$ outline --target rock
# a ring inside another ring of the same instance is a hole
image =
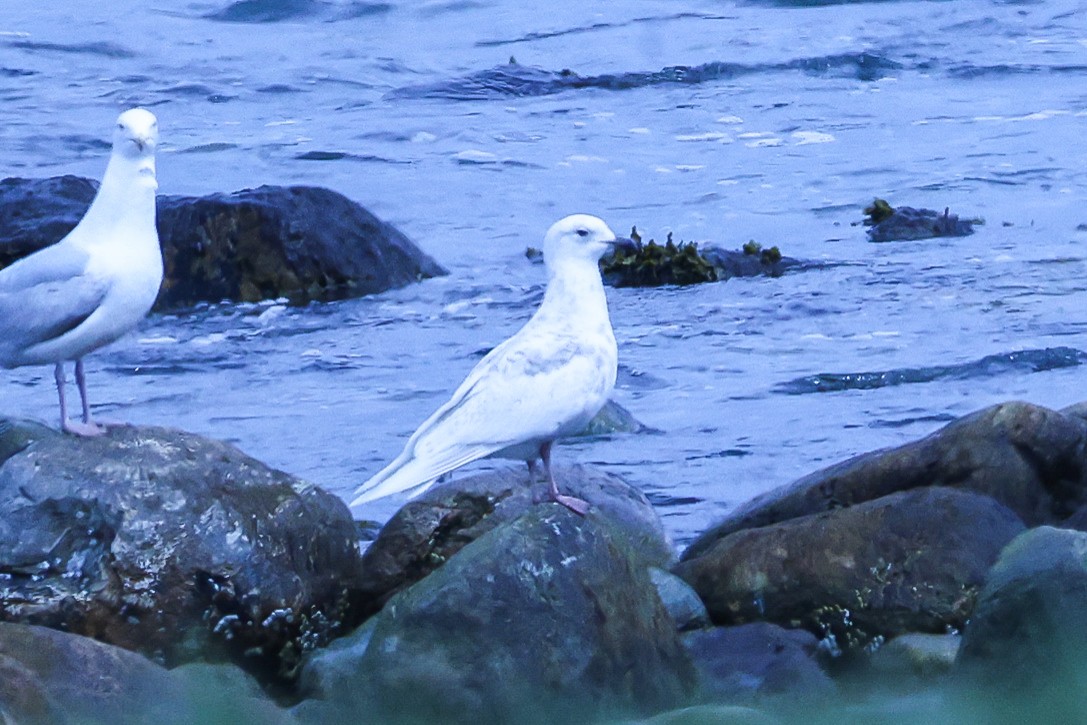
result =
[[[547,484],[541,479],[532,489],[528,484],[527,467],[510,467],[463,477],[435,486],[409,502],[390,519],[364,554],[361,568],[360,605],[365,613],[376,612],[393,595],[430,574],[465,546],[487,532],[532,510],[552,507],[551,503],[535,504],[536,500],[544,496]],[[564,491],[585,499],[592,505],[588,517],[613,529],[647,566],[669,567],[674,559],[673,549],[656,512],[643,494],[614,475],[582,466],[556,469],[555,474]]]
[[[97,439],[63,435],[38,424],[0,418],[0,559],[0,620],[39,624],[88,636],[148,655],[167,664],[235,655],[262,673],[289,677],[304,648],[321,643],[338,630],[359,562],[352,519],[342,499],[251,459],[230,446],[187,433],[152,427],[116,427]]]
[[[873,671],[886,678],[891,678],[900,685],[915,687],[918,680],[934,681],[943,678],[953,667],[961,641],[961,635],[957,633],[940,634],[918,633],[909,633],[897,636],[882,646],[872,655],[870,664]]]
[[[699,672],[702,698],[709,701],[738,705],[764,704],[769,700],[782,700],[810,704],[827,701],[837,693],[834,683],[815,661],[818,640],[811,634],[801,630],[788,630],[769,623],[754,623],[731,627],[720,627],[688,633],[683,638],[684,645]]]
[[[159,302],[162,307],[175,307],[205,300],[216,301],[223,299],[246,301],[285,297],[297,302],[335,299],[377,293],[447,272],[417,248],[406,236],[342,195],[324,188],[263,186],[255,189],[198,198],[159,197],[158,223],[163,244],[166,275]]]
[[[790,270],[797,270],[817,266],[792,257],[782,256],[775,246],[765,250],[754,244],[754,251],[747,251],[753,248],[747,245],[742,250],[728,250],[708,244],[703,250],[705,257],[716,270],[717,279],[722,281],[736,277],[750,277],[761,276],[778,277]]]
[[[673,574],[657,567],[649,567],[650,577],[665,608],[671,616],[676,625],[676,629],[681,632],[695,630],[711,626],[711,621],[705,606],[694,590],[684,581]]]
[[[972,610],[974,599],[988,570],[1005,544],[1025,528],[1011,511],[985,495],[939,487],[928,487],[894,494],[850,507],[724,536],[698,556],[685,559],[673,570],[696,589],[717,624],[769,621],[793,628],[801,626],[846,653],[904,632],[944,632],[950,627],[961,628]]]
[[[979,219],[961,219],[956,215],[951,215],[948,207],[941,213],[927,209],[917,209],[906,206],[891,208],[883,199],[876,199],[872,205],[864,210],[868,217],[864,223],[870,226],[868,232],[869,240],[873,242],[883,242],[901,240],[915,240],[935,237],[966,236],[973,233],[973,225],[984,223]]]
[[[1082,698],[1082,684],[1087,678],[1087,580],[1087,533],[1044,526],[1026,532],[1009,544],[991,570],[963,637],[956,668],[965,680],[968,693],[980,691],[1001,693],[997,700],[967,695],[979,723],[999,715],[1002,722],[1080,722],[1087,716],[1087,707]]]
[[[170,672],[140,655],[84,637],[37,626],[0,623],[0,720],[6,723],[64,725],[113,725],[117,723],[155,723],[159,725],[185,725],[192,723],[284,724],[291,723],[290,716],[265,698],[253,682],[235,668],[220,666],[185,667]]]
[[[991,406],[959,419],[923,439],[899,447],[869,452],[808,475],[793,483],[750,500],[697,538],[683,554],[683,560],[700,555],[729,533],[869,501],[894,492],[929,486],[948,486],[989,495],[1015,512],[1029,526],[1062,521],[1087,501],[1087,421],[1027,403],[1011,402]]]
[[[584,436],[602,436],[617,433],[625,433],[636,434],[657,431],[641,423],[624,407],[610,399],[579,435]]]
[[[342,195],[324,188],[263,186],[256,189],[201,197],[159,196],[157,222],[166,272],[156,309],[176,308],[198,302],[249,301],[286,297],[295,302],[336,299],[376,293],[447,272],[396,229]],[[68,176],[46,179],[6,179],[0,183],[0,240],[0,267],[60,239],[78,222],[94,195],[98,182]]]
[[[372,626],[341,640],[334,667],[322,667],[323,652],[316,653],[306,669],[317,668],[312,695],[344,713],[375,722],[517,723],[592,722],[604,716],[648,714],[683,703],[692,692],[696,675],[678,641],[673,622],[661,604],[643,564],[630,553],[629,544],[597,517],[579,517],[561,506],[539,505],[515,520],[490,530],[452,556],[440,569],[390,600]],[[353,667],[346,663],[347,650],[354,659]]]
[[[1010,543],[992,568],[978,599],[974,614],[964,633],[958,661],[964,667],[985,668],[985,677],[1022,685],[1040,678],[1047,679],[1059,668],[1071,665],[1087,676],[1087,633],[1082,625],[1087,618],[1087,533],[1044,526],[1027,531]]]
[[[79,222],[97,191],[98,181],[67,175],[43,179],[5,178],[0,183],[0,268],[6,267],[16,260],[61,239]]]

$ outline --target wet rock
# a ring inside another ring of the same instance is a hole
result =
[[[157,220],[166,273],[156,308],[174,308],[204,301],[254,301],[286,297],[295,302],[336,299],[376,293],[447,273],[394,227],[374,217],[360,205],[331,190],[314,187],[263,186],[256,189],[198,197],[159,196]],[[0,267],[62,238],[80,220],[98,187],[95,181],[68,176],[46,179],[7,179],[0,183],[0,242]]]
[[[695,591],[684,581],[671,573],[657,567],[650,567],[649,571],[650,577],[665,608],[672,617],[678,631],[683,632],[709,627],[712,623],[705,606]]]
[[[98,182],[70,175],[41,179],[6,178],[0,181],[0,268],[6,267],[16,260],[62,238],[79,222],[97,191]]]
[[[184,725],[195,723],[279,724],[291,722],[287,714],[266,699],[253,682],[235,668],[203,666],[180,668],[171,672],[139,655],[85,637],[41,627],[0,622],[0,720],[21,725],[113,725],[117,723],[155,723],[159,725]]]
[[[885,200],[876,199],[873,204],[864,210],[867,217],[864,224],[871,226],[867,233],[871,242],[883,242],[901,240],[915,240],[935,237],[964,236],[973,234],[973,225],[984,223],[979,219],[961,219],[956,215],[951,214],[948,207],[941,213],[927,209],[917,209],[906,206],[892,208]]]
[[[617,433],[627,433],[634,434],[655,432],[655,430],[641,423],[624,407],[610,399],[589,423],[586,428],[580,435],[587,436],[599,436]]]
[[[929,486],[955,487],[988,495],[1010,508],[1029,526],[1062,521],[1087,502],[1087,423],[1082,419],[1020,401],[991,406],[959,419],[923,439],[899,447],[869,452],[808,475],[793,483],[754,498],[697,538],[683,554],[684,559],[699,556],[724,536],[734,532],[869,501],[894,492]]]
[[[417,248],[409,239],[389,224],[382,222],[356,203],[331,190],[314,187],[286,187],[264,186],[255,189],[198,198],[159,197],[158,224],[163,245],[166,276],[158,304],[164,307],[175,307],[199,301],[227,299],[245,301],[287,297],[296,302],[335,299],[377,293],[447,272]]]
[[[999,700],[969,699],[976,721],[1024,722],[1080,722],[1087,714],[1082,695],[1082,684],[1087,678],[1087,631],[1082,624],[1087,620],[1087,533],[1044,526],[1026,532],[1010,543],[990,572],[964,635],[955,669],[963,676],[969,692],[981,690],[1001,693]]]
[[[579,517],[559,505],[546,504],[493,529],[463,548],[439,569],[389,601],[372,625],[340,641],[336,667],[322,667],[323,652],[316,653],[306,673],[327,713],[337,710],[376,722],[519,723],[591,722],[606,715],[647,714],[683,703],[693,690],[695,674],[679,643],[672,620],[662,606],[642,562],[630,553],[629,544],[597,517]],[[343,666],[347,652],[356,659],[353,667]]]
[[[142,653],[167,664],[235,655],[264,675],[290,677],[303,649],[321,644],[338,630],[358,563],[354,526],[346,505],[337,497],[251,459],[230,446],[187,433],[159,428],[118,427],[99,438],[84,439],[61,434],[35,423],[0,418],[0,537],[0,620],[44,625],[92,637]]]
[[[934,681],[942,678],[953,668],[961,641],[961,635],[957,633],[940,634],[918,633],[907,633],[894,638],[882,646],[872,655],[870,663],[872,670],[885,678],[893,678],[900,686],[915,687],[919,680]]]
[[[684,634],[683,643],[700,674],[701,697],[709,701],[732,704],[753,705],[775,700],[777,706],[824,703],[837,692],[833,682],[816,661],[818,641],[812,634],[801,630],[788,630],[769,623],[754,623],[731,627],[720,627]]]
[[[707,246],[703,251],[706,259],[713,265],[719,280],[725,280],[735,277],[750,277],[761,276],[778,277],[790,270],[797,270],[817,266],[791,257],[782,256],[777,247],[763,249],[757,245],[745,244],[742,250],[728,250],[713,246]]]
[[[852,653],[904,632],[942,632],[964,626],[986,573],[1004,545],[1025,528],[1017,515],[987,496],[940,487],[928,487],[897,493],[846,508],[733,533],[720,539],[697,556],[686,558],[673,570],[695,588],[718,625],[762,621],[803,628],[827,640],[832,648]]]
[[[985,678],[1024,687],[1048,679],[1063,668],[1072,667],[1066,675],[1078,670],[1081,677],[1087,674],[1087,633],[1082,625],[1087,618],[1087,533],[1049,527],[1039,527],[1024,533],[1009,544],[991,570],[979,597],[973,616],[964,633],[959,655],[959,665],[982,673]]]
[[[546,510],[558,504],[536,502],[544,497],[547,485],[541,478],[532,488],[528,484],[527,468],[509,467],[454,479],[435,486],[403,506],[387,523],[363,556],[359,588],[360,605],[365,613],[377,611],[393,595],[430,574],[468,544],[502,524],[511,522],[530,510]],[[585,499],[592,505],[587,518],[609,527],[648,566],[668,567],[674,559],[673,549],[656,512],[642,493],[617,477],[591,467],[556,468],[555,475],[564,491]]]
[[[988,355],[965,363],[874,371],[839,373],[819,373],[794,379],[775,386],[775,392],[797,395],[855,390],[870,390],[901,385],[925,383],[941,380],[979,380],[1001,375],[1021,375],[1079,366],[1087,362],[1087,353],[1076,349],[1062,346],[1053,348],[1018,350],[1013,352]]]
[[[616,91],[657,86],[691,85],[724,80],[746,75],[780,71],[796,71],[820,75],[875,80],[886,74],[887,70],[901,68],[898,62],[874,53],[864,51],[858,52],[798,58],[776,63],[737,63],[716,61],[697,65],[668,66],[656,71],[640,71],[592,76],[581,75],[569,69],[555,71],[534,66],[521,65],[513,58],[508,62],[464,77],[394,89],[387,96],[392,99],[442,99],[460,101],[499,100],[510,97],[534,97],[587,88],[598,88]]]

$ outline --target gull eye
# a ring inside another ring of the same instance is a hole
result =
[[[586,237],[589,235],[589,231],[585,228],[580,228],[576,230],[576,232],[579,237]]]

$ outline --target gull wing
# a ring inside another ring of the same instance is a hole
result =
[[[99,307],[108,290],[106,283],[87,274],[88,255],[85,251],[58,243],[26,257],[0,271],[0,364],[21,365],[24,354],[34,346],[54,339],[79,326]]]
[[[603,404],[613,379],[608,379],[608,350],[589,347],[576,337],[565,335],[525,336],[520,333],[493,350],[473,370],[451,398],[418,428],[409,440],[403,452],[393,462],[357,490],[352,506],[374,499],[424,486],[448,471],[523,441],[556,438],[571,420],[594,413]]]

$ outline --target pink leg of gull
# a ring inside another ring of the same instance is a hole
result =
[[[65,379],[62,361],[55,364],[54,374],[57,387],[60,407],[61,425],[62,430],[75,435],[89,437],[103,434],[105,429],[90,421],[89,406],[87,399],[85,380],[81,360],[77,360],[76,365],[76,376],[83,407],[83,422],[70,421],[68,417],[65,393]]]
[[[552,443],[548,442],[541,445],[540,452],[547,478],[549,482],[549,495],[552,500],[566,507],[578,515],[585,516],[589,509],[589,503],[581,498],[560,494],[552,472],[550,459]]]

